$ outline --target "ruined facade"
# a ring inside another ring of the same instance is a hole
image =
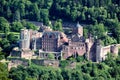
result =
[[[39,60],[33,59],[31,61],[37,65],[48,66],[59,67],[59,61],[57,60],[49,60],[43,59]]]
[[[8,64],[8,69],[9,71],[12,67],[16,67],[15,68],[20,65],[24,66],[25,67],[29,66],[29,62],[28,61],[23,59],[24,60],[16,58],[15,60],[15,58],[8,61],[10,61]]]
[[[20,49],[22,58],[32,58],[33,54],[34,55],[33,51],[36,50],[40,51],[39,52],[38,58],[43,58],[47,59],[47,55],[52,53],[53,55],[54,53],[55,59],[63,58],[66,59],[71,56],[72,56],[76,57],[77,55],[82,56],[82,55],[86,55],[87,59],[90,60],[97,62],[99,62],[106,59],[105,58],[105,57],[108,52],[110,52],[116,55],[118,54],[118,45],[114,45],[106,46],[104,47],[99,44],[89,35],[87,39],[84,38],[83,33],[83,28],[78,22],[72,29],[72,34],[67,36],[62,32],[58,31],[52,31],[49,26],[42,31],[44,32],[40,32],[31,30],[26,30],[28,29],[21,30],[20,39]],[[31,53],[30,50],[33,50]]]
[[[72,56],[76,57],[77,55],[81,56],[85,54],[86,52],[86,54],[89,53],[90,53],[90,49],[93,45],[93,41],[92,43],[91,38],[89,38],[85,40],[85,38],[83,36],[83,28],[78,22],[77,24],[74,28],[73,26],[72,33],[69,38],[68,43],[68,45],[63,45],[63,46],[62,50],[64,55],[63,56],[65,59],[71,56]]]
[[[64,33],[57,31],[45,31],[44,33],[43,31],[42,42],[42,50],[45,51],[57,52],[61,50],[63,44],[65,41],[65,37],[67,39]]]
[[[118,55],[118,51],[120,46],[119,44],[117,44],[106,46],[103,47],[102,45],[98,43],[96,46],[96,62],[100,62],[104,60],[106,59],[104,58],[106,58],[108,53],[111,53],[115,55],[113,56],[117,56]]]

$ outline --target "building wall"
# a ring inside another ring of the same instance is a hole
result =
[[[33,51],[29,50],[22,50],[21,53],[21,58],[30,59],[31,59],[34,53]]]
[[[58,31],[54,31],[48,30],[44,31],[43,34],[39,34],[38,32],[30,30],[25,30],[27,29],[21,30],[20,39],[20,47],[23,51],[21,52],[21,56],[24,58],[30,58],[32,56],[32,52],[26,50],[29,50],[30,48],[35,50],[36,48],[38,49],[42,49],[44,51],[56,52],[60,52],[62,49],[62,54],[65,59],[73,55],[76,56],[76,54],[80,55],[81,56],[85,54],[86,52],[87,54],[87,56],[89,60],[97,61],[97,62],[101,61],[105,59],[106,55],[108,52],[112,52],[113,54],[118,55],[118,47],[120,47],[120,44],[116,45],[105,46],[105,47],[98,45],[96,46],[94,41],[91,40],[93,39],[88,38],[86,41],[86,43],[84,37],[82,37],[83,35],[83,27],[79,25],[77,25],[77,26],[73,28],[73,32],[72,36],[74,36],[69,39],[71,40],[68,40],[68,39],[64,33]],[[68,45],[63,45],[64,43],[68,43]],[[78,35],[79,34],[81,35]]]
[[[10,56],[15,57],[21,57],[21,51],[16,50],[12,50],[10,53]]]
[[[119,46],[120,48],[119,44],[117,45],[112,45],[111,48],[111,53],[112,53],[117,56],[119,51]]]
[[[96,46],[96,62],[101,62],[102,60],[102,46],[98,44]]]
[[[66,36],[61,33],[62,32],[56,31],[46,31],[43,33],[42,40],[42,50],[45,51],[57,52],[60,51],[61,46],[66,40],[67,42]]]
[[[101,62],[102,61],[106,59],[104,58],[106,58],[108,53],[111,53],[115,55],[116,57],[118,54],[118,47],[115,43],[115,45],[104,46],[104,47],[100,45],[97,45],[96,50],[96,60],[97,62]]]
[[[83,36],[83,26],[82,26],[78,23],[77,22],[76,26],[73,27],[72,32],[74,34],[80,34],[78,35]]]
[[[85,43],[77,42],[69,42],[71,43],[67,45],[69,46],[63,46],[63,50],[62,48],[63,53],[65,53],[63,56],[65,59],[73,55],[76,57],[76,55],[82,56],[83,55],[86,53],[86,44]]]
[[[15,60],[10,60],[10,62],[8,64],[8,69],[9,71],[12,67],[16,67],[20,65],[24,66],[28,66],[29,64],[27,60],[13,59]]]
[[[51,38],[42,38],[42,49],[45,51],[55,51],[56,52],[58,47],[56,46],[58,46],[57,43],[57,39]]]
[[[36,64],[38,65],[47,66],[59,67],[59,61],[55,60],[40,60],[32,59],[31,61]]]

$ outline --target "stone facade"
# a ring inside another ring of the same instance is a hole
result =
[[[62,57],[62,52],[47,52],[39,50],[39,58],[42,59],[49,59],[49,54],[52,54],[55,60],[60,60]]]
[[[16,67],[20,65],[25,66],[29,66],[29,65],[28,61],[19,59],[12,59],[14,60],[10,60],[10,62],[8,64],[8,69],[9,71],[12,67]]]
[[[85,54],[83,53],[86,53],[86,44],[81,42],[74,42],[70,41],[69,40],[68,45],[63,45],[63,49],[62,50],[64,55],[63,56],[65,59],[73,55],[74,56],[76,57],[77,54],[81,56]]]
[[[77,25],[73,27],[72,28],[72,33],[71,35],[67,35],[67,37],[63,32],[57,31],[53,31],[49,28],[51,27],[45,27],[43,31],[44,32],[40,32],[42,33],[36,31],[24,29],[25,30],[21,30],[21,31],[20,48],[22,52],[21,51],[23,58],[27,58],[33,55],[28,52],[30,50],[41,50],[43,54],[44,53],[52,53],[56,52],[60,53],[61,56],[60,57],[63,57],[65,59],[71,56],[77,57],[76,56],[76,55],[80,55],[81,56],[85,54],[86,54],[86,55],[88,59],[88,60],[97,61],[97,62],[101,61],[105,59],[105,55],[109,52],[110,52],[117,55],[118,51],[118,47],[116,45],[104,46],[104,47],[97,44],[91,36],[90,34],[87,39],[84,38],[83,33],[83,28],[78,22]],[[41,56],[43,58],[45,57],[46,59],[46,56],[42,54],[38,55]],[[54,54],[57,58],[56,54]],[[61,53],[62,51],[62,55]]]
[[[44,33],[43,31],[42,42],[42,50],[45,51],[57,52],[61,50],[61,48],[62,44],[66,41],[64,40],[66,37],[64,34],[64,33],[57,31],[45,31]]]
[[[21,58],[30,59],[31,59],[34,53],[33,51],[29,50],[22,50],[21,53]]]
[[[16,57],[20,58],[31,59],[34,54],[34,52],[33,51],[29,49],[25,50],[21,50],[19,49],[15,50],[13,49],[10,54],[11,57]]]
[[[31,61],[37,65],[48,66],[59,67],[59,61],[55,60],[44,60],[46,59],[42,60],[38,60],[34,59]]]
[[[83,36],[83,25],[82,27],[79,23],[79,21],[76,26],[73,27],[72,32],[74,34],[79,34],[79,36]]]
[[[22,29],[20,34],[20,42],[19,42],[19,47],[20,47],[20,49],[23,49],[23,50],[29,50],[29,49],[36,50],[36,49],[40,49],[41,48],[41,42],[40,42],[40,39],[42,35],[43,34],[37,31],[34,31],[30,29],[29,31],[28,29]],[[38,44],[37,44],[38,43]],[[37,45],[36,44],[37,44]]]
[[[83,28],[78,22],[77,24],[74,28],[73,26],[73,28],[72,32],[73,30],[72,35],[71,34],[68,41],[68,45],[63,45],[62,50],[63,54],[63,58],[65,58],[65,59],[71,56],[77,57],[75,56],[77,55],[81,56],[88,52],[89,54],[90,50],[88,50],[88,48],[91,49],[89,47],[93,46],[89,43],[93,43],[89,41],[91,41],[91,40],[89,37],[86,42],[85,38],[84,40],[83,33]]]
[[[120,46],[119,44],[117,44],[106,46],[103,47],[102,45],[98,44],[96,46],[96,62],[100,62],[104,60],[106,59],[104,58],[106,58],[108,53],[112,53],[115,57],[116,56],[118,55],[118,51]]]

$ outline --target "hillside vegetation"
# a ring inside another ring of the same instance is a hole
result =
[[[37,30],[37,27],[33,24],[26,21],[34,21],[43,22],[43,24],[49,26],[55,30],[63,31],[62,26],[62,22],[66,21],[69,22],[78,22],[78,21],[83,24],[85,24],[84,31],[84,35],[86,39],[88,36],[88,34],[93,34],[91,35],[95,38],[101,39],[101,43],[106,46],[107,45],[120,43],[120,0],[0,0],[0,80],[8,80],[12,79],[15,80],[120,80],[120,53],[119,51],[119,56],[115,58],[111,55],[109,55],[109,53],[107,58],[104,62],[98,63],[93,63],[89,61],[85,61],[85,63],[82,62],[84,62],[83,58],[73,59],[77,64],[76,68],[74,69],[67,69],[66,66],[68,64],[68,60],[62,61],[60,68],[55,68],[39,66],[33,64],[28,67],[24,68],[25,67],[20,66],[17,68],[13,68],[9,71],[8,72],[6,64],[1,62],[2,59],[6,59],[13,47],[19,46],[16,44],[19,40],[19,34],[21,29],[25,28],[30,29]],[[54,25],[51,25],[50,22],[52,20],[56,21]]]

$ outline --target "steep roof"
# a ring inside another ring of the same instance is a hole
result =
[[[79,23],[80,22],[77,22],[76,27],[79,27],[77,28],[82,27]]]
[[[55,38],[64,37],[66,35],[64,33],[57,31],[44,31],[43,34],[43,36],[47,35],[49,38],[52,34],[53,36],[54,34]]]

